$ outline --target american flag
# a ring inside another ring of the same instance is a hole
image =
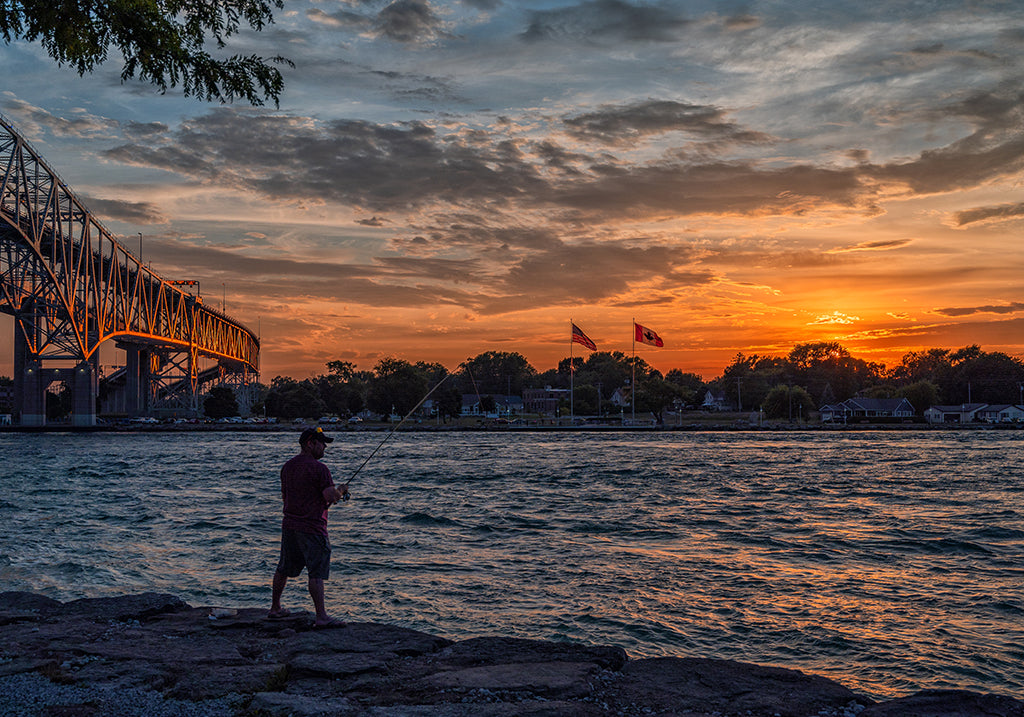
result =
[[[571,341],[578,343],[593,351],[597,349],[596,345],[579,327],[572,323]]]

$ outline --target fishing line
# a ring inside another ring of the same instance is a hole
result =
[[[385,443],[394,433],[429,397],[438,388],[452,375],[446,373],[443,378],[421,398],[419,402],[390,430],[384,438],[352,474],[349,479],[345,482],[344,486],[348,486],[349,484],[369,461],[380,449]],[[347,493],[343,499],[348,500]]]

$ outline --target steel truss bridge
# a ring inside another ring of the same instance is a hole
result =
[[[46,390],[55,382],[62,382],[72,393],[72,425],[95,426],[100,379],[99,346],[110,339],[126,352],[126,364],[117,390],[121,392],[117,412],[136,417],[169,410],[181,415],[196,415],[202,383],[218,380],[237,387],[253,386],[258,378],[259,339],[250,329],[202,303],[201,298],[160,277],[111,235],[4,116],[0,115],[0,311],[14,316],[14,419],[24,426],[46,425]],[[216,371],[201,368],[200,363],[216,361]]]

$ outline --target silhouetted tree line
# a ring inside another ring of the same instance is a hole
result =
[[[1024,361],[999,352],[984,352],[977,344],[957,350],[933,349],[906,353],[899,364],[888,370],[883,365],[852,357],[844,347],[835,342],[817,342],[796,345],[787,357],[744,356],[741,352],[713,383],[736,405],[750,409],[764,407],[769,416],[783,410],[783,393],[798,388],[807,393],[797,399],[785,395],[785,410],[795,400],[812,409],[858,396],[874,398],[907,398],[920,416],[931,405],[957,405],[967,403],[1020,403],[1024,374]]]
[[[382,358],[371,371],[358,371],[350,361],[329,361],[326,374],[302,380],[279,376],[265,389],[265,414],[286,419],[333,414],[344,418],[368,410],[379,415],[406,415],[438,382],[446,381],[430,396],[443,418],[460,415],[462,394],[479,395],[485,408],[493,402],[492,396],[521,396],[527,388],[574,388],[574,410],[579,415],[615,414],[621,409],[610,402],[617,388],[628,400],[635,375],[637,412],[652,413],[660,419],[666,409],[700,406],[707,390],[723,393],[730,404],[744,411],[762,409],[772,418],[806,418],[821,406],[857,396],[880,398],[907,398],[919,414],[933,404],[1020,403],[1024,376],[1024,362],[999,352],[984,352],[977,344],[957,350],[937,349],[906,353],[898,365],[888,370],[884,365],[855,358],[836,341],[799,344],[785,357],[738,354],[718,378],[705,382],[700,376],[674,369],[663,375],[641,358],[617,352],[594,352],[584,357],[564,358],[555,368],[539,373],[520,353],[488,351],[467,360],[450,374],[442,364],[407,361],[392,357]]]

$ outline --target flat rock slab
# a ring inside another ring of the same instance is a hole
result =
[[[660,714],[704,714],[708,713],[774,715],[781,717],[804,717],[817,714],[825,708],[837,709],[859,700],[861,704],[869,701],[841,685],[823,677],[809,675],[793,670],[755,665],[725,660],[668,657],[645,659],[627,663],[622,670],[622,678],[608,693],[609,701],[621,706],[643,704]]]
[[[623,648],[612,646],[590,646],[505,637],[479,637],[455,643],[440,652],[437,658],[440,665],[459,666],[545,662],[590,662],[606,669],[618,670],[625,664],[628,658]]]
[[[395,626],[369,623],[350,623],[342,628],[320,629],[309,629],[302,632],[289,641],[289,649],[295,654],[326,651],[341,652],[386,652],[404,656],[417,656],[434,653],[443,648],[453,644],[451,640],[410,629]]]
[[[249,707],[251,712],[258,715],[269,715],[273,717],[319,717],[329,715],[333,717],[353,717],[360,712],[360,708],[344,697],[334,698],[313,697],[279,692],[262,692],[255,695]]]
[[[297,678],[308,677],[315,677],[331,679],[338,679],[369,672],[387,673],[389,659],[397,656],[389,653],[388,653],[300,654],[294,657],[287,663],[291,675]]]
[[[438,689],[483,690],[498,693],[526,693],[534,697],[549,698],[578,699],[590,694],[594,690],[589,680],[599,669],[592,663],[570,662],[533,662],[468,668],[437,673],[424,678],[422,685]]]

